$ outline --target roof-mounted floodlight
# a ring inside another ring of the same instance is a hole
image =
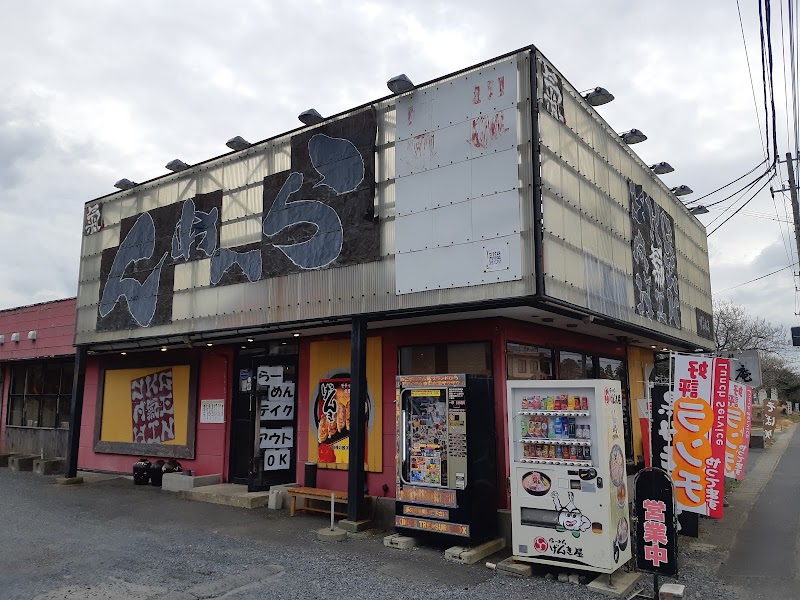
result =
[[[312,108],[302,112],[298,115],[298,119],[305,125],[315,125],[322,122],[325,118],[316,110]]]
[[[637,129],[632,129],[619,135],[626,144],[634,144],[642,142],[648,139],[644,133]]]
[[[673,172],[674,168],[668,163],[663,161],[656,164],[649,166],[655,174],[664,174]]]
[[[592,106],[598,106],[606,104],[614,100],[616,98],[608,90],[602,87],[595,87],[595,88],[582,95],[585,101]]]
[[[387,86],[393,94],[401,94],[411,90],[415,87],[413,83],[405,74],[402,74],[391,78],[387,82]]]
[[[174,172],[178,172],[189,168],[189,165],[178,159],[174,159],[165,165],[165,168]]]
[[[672,193],[676,196],[681,196],[690,194],[694,193],[692,189],[685,185],[681,185],[671,189]]]
[[[698,205],[693,207],[689,208],[690,213],[697,215],[705,214],[709,213],[709,209],[705,206],[701,205]]]
[[[250,143],[240,136],[236,136],[226,141],[226,146],[232,150],[237,151],[243,150],[251,146]]]
[[[121,190],[126,190],[134,187],[138,184],[126,178],[122,178],[115,183],[114,187]]]

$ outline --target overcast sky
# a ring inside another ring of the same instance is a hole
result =
[[[5,3],[0,44],[0,196],[5,216],[0,222],[1,271],[0,309],[69,296],[76,294],[83,203],[113,191],[112,184],[123,176],[139,182],[167,173],[163,166],[175,157],[191,164],[227,152],[223,142],[236,134],[255,142],[298,127],[297,114],[311,106],[327,116],[386,95],[385,80],[402,72],[416,82],[422,82],[534,43],[578,90],[604,85],[617,99],[598,110],[615,130],[642,129],[650,139],[633,148],[648,165],[666,159],[677,171],[662,178],[671,187],[686,183],[700,196],[742,175],[765,158],[750,82],[736,3],[731,0],[653,2],[595,1],[442,2],[407,0],[403,2],[300,2],[92,1]],[[787,327],[799,324],[792,267],[751,284],[723,291],[791,264],[795,251],[792,225],[776,220],[791,218],[791,208],[781,193],[773,200],[766,191],[708,239],[714,296],[743,304],[751,313]],[[757,1],[741,0],[742,16],[759,109],[763,108]],[[779,154],[790,151],[784,105],[779,3],[772,3]],[[714,210],[700,218],[710,231],[726,217]]]

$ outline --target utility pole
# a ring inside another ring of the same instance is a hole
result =
[[[800,207],[798,204],[798,196],[792,156],[791,152],[786,154],[790,194],[793,213],[796,247],[799,259],[800,261]]]

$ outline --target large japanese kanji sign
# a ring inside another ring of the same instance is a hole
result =
[[[725,470],[725,476],[732,479],[743,480],[748,454],[751,429],[752,411],[753,387],[731,381],[730,387],[726,439]]]
[[[699,356],[675,355],[674,362],[673,394],[675,398],[674,405],[673,427],[674,431],[672,480],[675,490],[675,503],[683,510],[722,519],[723,509],[724,479],[728,394],[730,382],[730,361],[726,359],[715,359]]]

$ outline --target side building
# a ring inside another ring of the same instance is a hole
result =
[[[174,457],[197,474],[220,473],[225,481],[247,483],[252,490],[304,479],[305,463],[316,463],[318,487],[353,491],[362,476],[370,496],[393,498],[399,478],[395,379],[399,375],[462,374],[492,377],[495,421],[481,424],[496,437],[497,480],[505,483],[509,469],[505,382],[515,379],[619,379],[623,385],[626,452],[632,467],[644,459],[636,400],[648,397],[647,380],[657,352],[708,348],[711,301],[706,234],[703,226],[536,48],[529,47],[415,87],[409,81],[390,96],[87,203],[81,258],[75,341],[85,381],[76,467],[128,473],[137,457]],[[499,484],[496,505],[509,508],[509,489]],[[350,395],[367,398],[364,410],[350,410]],[[348,452],[364,452],[364,476]]]
[[[0,452],[35,455],[46,458],[65,457],[67,453],[75,357],[73,343],[76,303],[75,297],[0,311]]]

